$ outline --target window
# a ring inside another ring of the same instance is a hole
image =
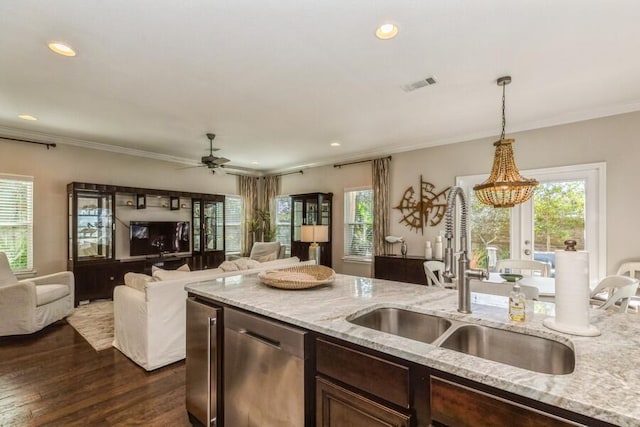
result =
[[[0,175],[0,251],[5,252],[9,260],[12,270],[17,273],[33,272],[33,177],[10,175]]]
[[[290,256],[291,252],[291,200],[290,196],[276,196],[275,201],[275,215],[276,241],[278,242],[286,248],[285,256]]]
[[[345,257],[361,258],[370,260],[372,255],[373,245],[373,191],[370,189],[361,190],[355,190],[345,191],[345,210],[344,253]]]
[[[225,254],[230,255],[232,254],[237,255],[241,254],[243,237],[242,232],[242,217],[243,219],[242,198],[239,196],[225,196]]]
[[[533,259],[549,263],[553,274],[555,267],[555,250],[564,250],[564,240],[569,239],[577,240],[577,249],[589,251],[590,279],[592,288],[605,271],[605,238],[604,219],[605,198],[604,185],[605,163],[589,164],[521,171],[525,177],[537,179],[540,183],[529,201],[510,209],[497,209],[481,204],[474,196],[472,186],[486,179],[486,175],[459,177],[456,182],[470,195],[469,221],[472,267],[484,268],[487,258],[492,266],[496,259]]]

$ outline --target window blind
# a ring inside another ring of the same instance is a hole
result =
[[[291,200],[290,196],[275,196],[275,204],[276,210],[275,215],[276,241],[280,242],[281,245],[285,246],[285,254],[290,257],[291,251]]]
[[[239,196],[225,196],[225,254],[240,254],[242,250],[242,198]]]
[[[371,258],[372,254],[373,240],[373,191],[369,189],[363,190],[345,191],[345,206],[344,255],[351,257]]]
[[[33,177],[0,174],[0,251],[5,252],[9,260],[13,272],[25,272],[33,270]]]

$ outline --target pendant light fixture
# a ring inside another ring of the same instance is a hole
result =
[[[499,208],[510,207],[523,203],[532,197],[534,189],[538,184],[537,180],[522,177],[516,165],[512,146],[515,141],[514,139],[505,139],[505,128],[506,124],[505,113],[505,86],[511,83],[511,76],[504,76],[497,80],[498,86],[502,86],[503,91],[502,98],[502,131],[500,139],[493,144],[496,147],[492,169],[489,177],[482,183],[473,187],[476,195],[481,202],[487,205]]]

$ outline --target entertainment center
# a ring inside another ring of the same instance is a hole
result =
[[[186,263],[193,270],[214,268],[224,261],[224,196],[220,195],[86,183],[72,182],[67,185],[68,201],[68,258],[67,269],[75,273],[75,305],[87,300],[112,298],[114,287],[123,282],[124,274],[128,272],[151,273],[152,265],[172,270]]]

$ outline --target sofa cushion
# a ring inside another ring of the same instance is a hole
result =
[[[153,277],[145,274],[129,272],[124,275],[124,279],[125,285],[129,286],[142,292],[144,292],[145,286],[148,283],[154,281]]]
[[[226,272],[233,271],[237,271],[238,267],[234,261],[224,261],[224,262],[220,264],[218,268]]]
[[[44,285],[36,285],[36,306],[42,306],[50,303],[69,295],[70,291],[69,286],[62,284],[48,284]]]
[[[157,280],[169,280],[188,277],[191,275],[191,271],[177,270],[166,270],[158,268],[153,274],[153,277]]]
[[[247,258],[241,258],[237,260],[232,261],[234,262],[237,267],[238,270],[247,270],[251,269],[258,268],[262,265],[259,261]]]

